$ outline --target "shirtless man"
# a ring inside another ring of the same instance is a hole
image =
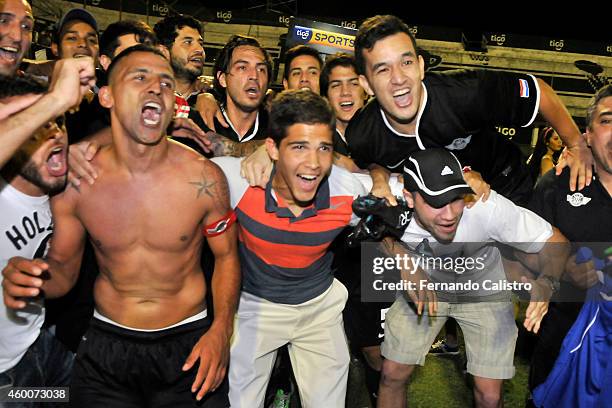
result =
[[[100,102],[111,111],[112,144],[103,148],[93,160],[100,174],[95,184],[69,188],[51,202],[56,227],[53,242],[46,259],[27,260],[13,257],[3,272],[6,306],[18,309],[25,307],[23,298],[42,294],[50,299],[65,294],[76,281],[87,231],[94,247],[100,270],[94,289],[96,312],[78,352],[71,391],[71,402],[76,406],[133,406],[192,406],[206,395],[204,407],[227,406],[226,394],[219,388],[225,375],[234,313],[239,289],[239,267],[236,246],[237,237],[230,206],[227,182],[218,167],[191,150],[166,139],[165,131],[172,117],[174,101],[174,78],[169,62],[159,51],[139,44],[119,54],[109,68],[109,86],[100,89]],[[199,259],[204,232],[215,257],[215,272],[213,280],[215,319],[212,323],[206,318],[205,299],[206,286]],[[195,399],[189,391],[197,393]]]

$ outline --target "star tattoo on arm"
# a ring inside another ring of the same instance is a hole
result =
[[[197,197],[195,198],[200,198],[201,194],[203,193],[211,197],[211,198],[215,198],[214,197],[211,191],[216,184],[216,181],[208,181],[204,175],[205,174],[202,174],[202,178],[200,181],[194,182],[189,182],[189,184],[196,186],[197,190]]]

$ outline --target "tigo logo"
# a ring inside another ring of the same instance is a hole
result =
[[[315,29],[296,25],[294,28],[293,37],[294,39],[303,41],[310,45],[318,45],[342,49],[352,51],[354,44],[354,36],[350,35]]]
[[[312,32],[310,28],[299,26],[295,26],[294,29],[294,38],[299,40],[300,39],[304,41],[308,41],[310,40],[312,36]]]

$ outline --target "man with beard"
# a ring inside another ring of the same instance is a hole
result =
[[[26,303],[21,297],[33,297],[41,293],[50,298],[65,294],[76,281],[87,232],[93,245],[100,270],[94,289],[96,308],[90,328],[79,348],[71,388],[71,403],[78,407],[117,406],[193,406],[204,397],[204,407],[227,407],[226,396],[222,384],[227,364],[233,318],[238,296],[239,274],[234,217],[230,207],[227,183],[218,166],[164,136],[174,110],[174,80],[170,64],[160,51],[138,44],[120,53],[109,67],[109,85],[99,90],[100,102],[111,111],[112,144],[101,149],[93,161],[100,171],[95,185],[82,185],[80,189],[68,188],[51,202],[56,225],[53,242],[45,260],[12,259],[4,270],[5,305],[20,310]],[[207,287],[200,265],[200,250],[205,235],[215,258],[213,282],[215,321],[207,317],[205,298]],[[40,275],[47,270],[48,278]]]
[[[49,196],[63,190],[66,182],[67,165],[66,161],[67,139],[61,117],[39,128],[29,140],[25,142],[1,171],[0,180],[0,232],[0,268],[4,267],[10,257],[19,256],[30,258],[44,256],[53,228],[49,202]],[[31,299],[23,310],[17,311],[7,309],[4,304],[0,305],[0,387],[68,386],[73,357],[47,330],[42,329],[45,313],[43,298],[36,297]],[[11,103],[15,98],[25,95],[40,95],[46,92],[46,86],[30,78],[14,77],[0,77],[0,102]]]
[[[234,144],[225,138],[220,138],[213,135],[208,139],[203,137],[201,129],[208,130],[202,121],[198,110],[199,106],[217,104],[211,94],[201,93],[201,85],[198,79],[202,74],[205,60],[205,53],[203,47],[202,29],[200,23],[192,17],[183,15],[164,18],[155,24],[154,30],[160,43],[169,50],[171,63],[177,82],[175,110],[176,119],[192,119],[197,126],[190,123],[186,132],[173,132],[173,136],[179,141],[203,154],[220,155],[230,154],[241,155],[234,152]],[[215,148],[211,153],[211,142]]]
[[[55,67],[53,79],[48,92],[43,95],[28,95],[19,97],[9,104],[0,103],[0,140],[2,144],[0,151],[0,168],[4,165],[23,142],[29,138],[40,127],[78,103],[95,82],[93,60],[87,57],[79,60],[73,59],[64,61]],[[0,17],[3,22],[0,26],[0,74],[11,77],[17,75],[19,65],[31,44],[34,21],[31,8],[26,0],[0,0]]]
[[[221,96],[221,111],[225,119],[230,126],[225,131],[216,126],[223,135],[235,141],[241,142],[264,139],[268,124],[267,115],[263,102],[269,85],[272,65],[270,56],[255,38],[241,35],[233,35],[221,51],[217,59],[213,70],[214,78],[213,86],[215,91]]]
[[[191,16],[181,15],[164,18],[155,24],[154,31],[161,44],[167,48],[170,54],[171,65],[175,74],[176,84],[176,93],[177,116],[182,117],[189,117],[190,107],[194,107],[199,93],[198,84],[198,77],[202,75],[205,58],[201,24]]]
[[[216,156],[222,155],[243,156],[254,150],[263,143],[268,124],[268,114],[263,103],[269,84],[272,65],[270,56],[255,38],[241,35],[233,35],[220,52],[213,69],[214,79],[213,84],[214,90],[221,100],[219,108],[229,127],[223,127],[215,118],[215,129],[223,138],[209,132],[208,136],[212,143],[225,150],[214,151]],[[210,131],[198,116],[192,118],[206,131]],[[229,146],[241,149],[240,154],[226,150]],[[191,147],[199,149],[192,142]],[[246,142],[251,142],[246,146],[242,145]]]
[[[435,337],[448,317],[453,317],[462,326],[468,359],[467,370],[474,378],[474,403],[476,407],[501,407],[503,379],[512,378],[515,370],[513,364],[517,330],[509,291],[486,283],[507,280],[496,241],[537,257],[535,264],[540,274],[535,281],[522,277],[523,289],[530,292],[530,303],[525,313],[524,328],[537,333],[548,306],[549,299],[555,291],[569,252],[567,240],[560,232],[534,213],[518,206],[493,190],[487,202],[479,201],[471,208],[466,207],[466,197],[474,192],[464,181],[461,163],[446,148],[420,150],[406,158],[403,168],[403,194],[409,207],[413,208],[413,218],[401,238],[405,246],[393,244],[387,247],[391,256],[398,254],[420,254],[425,275],[410,269],[402,269],[402,280],[414,282],[413,288],[407,287],[407,293],[400,290],[386,316],[385,337],[381,350],[384,357],[377,407],[405,407],[407,385],[416,365],[422,365]],[[417,302],[417,292],[424,292],[429,305],[424,312],[422,303]],[[402,185],[398,182],[389,187],[397,193],[402,190]],[[470,263],[458,263],[470,259]]]

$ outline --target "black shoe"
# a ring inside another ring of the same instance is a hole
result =
[[[430,349],[429,354],[438,356],[443,355],[458,355],[460,351],[458,346],[452,347],[448,346],[445,340],[440,340],[433,344]]]

